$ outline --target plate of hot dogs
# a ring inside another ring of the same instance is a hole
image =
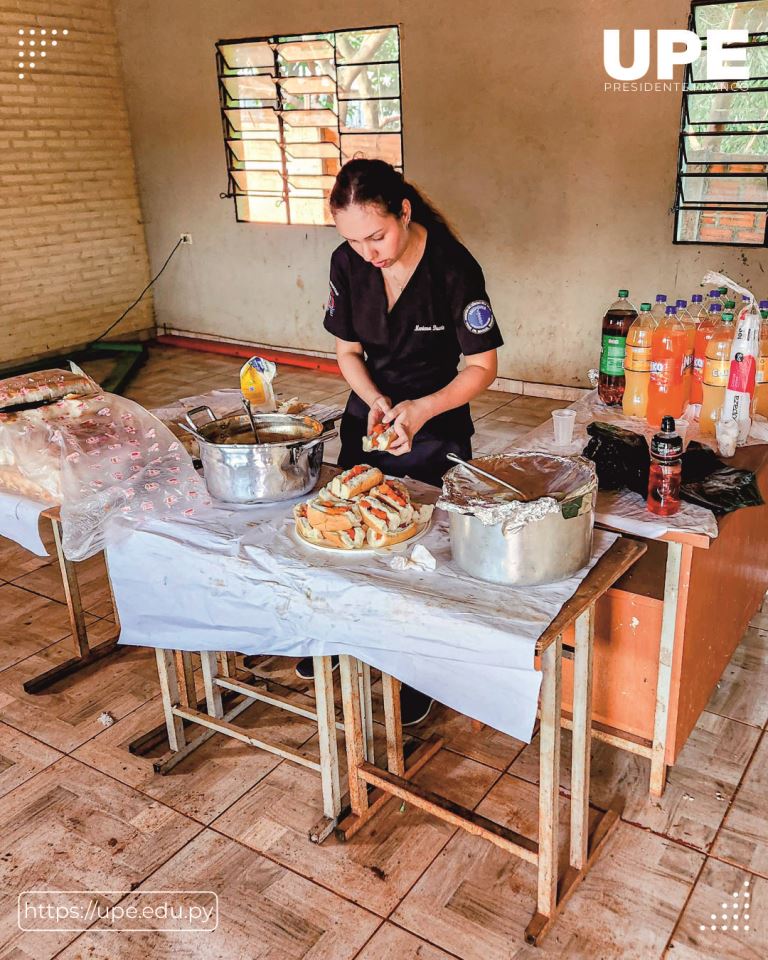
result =
[[[385,476],[380,469],[363,464],[342,472],[335,477],[312,499],[294,507],[295,530],[300,539],[310,546],[322,549],[372,552],[412,540],[425,532],[429,525],[434,507],[430,504],[417,504],[412,502],[408,488],[401,480]]]

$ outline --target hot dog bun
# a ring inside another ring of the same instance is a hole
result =
[[[306,518],[311,525],[323,533],[348,530],[361,524],[360,516],[357,510],[357,504],[347,501],[339,500],[332,504],[318,498],[307,502],[306,507]]]
[[[391,532],[398,528],[402,522],[400,512],[375,497],[369,496],[360,499],[358,506],[363,522],[369,527],[382,532]]]
[[[384,532],[371,528],[368,529],[366,537],[367,546],[377,548],[391,546],[411,538],[417,531],[416,524],[410,523],[401,525],[401,526],[390,532]]]
[[[383,472],[379,469],[363,463],[341,473],[332,480],[328,486],[332,494],[344,500],[349,500],[366,493],[384,480]]]
[[[373,488],[370,493],[370,497],[374,498],[399,514],[401,523],[409,522],[413,519],[414,511],[410,501],[410,495],[406,486],[402,483],[393,479],[385,479],[384,483]]]
[[[382,451],[386,451],[396,438],[397,434],[393,424],[388,427],[384,423],[379,423],[374,427],[369,435],[363,438],[362,443],[363,452]]]
[[[354,549],[363,547],[365,544],[365,534],[361,525],[348,530],[334,531],[326,531],[323,536],[326,541],[334,545],[343,549]]]
[[[323,541],[324,537],[321,531],[314,528],[305,517],[298,516],[296,520],[297,529],[302,537],[310,541],[319,543]]]

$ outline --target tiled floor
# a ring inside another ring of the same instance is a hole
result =
[[[126,749],[131,740],[162,720],[152,652],[132,648],[35,697],[22,692],[22,682],[68,655],[69,630],[57,566],[0,539],[0,960],[208,958],[408,960],[508,960],[525,957],[590,958],[763,958],[768,956],[768,923],[761,909],[768,897],[768,698],[768,612],[758,612],[671,775],[663,800],[647,799],[647,762],[598,743],[593,748],[593,804],[600,809],[619,793],[625,801],[622,823],[539,952],[523,944],[522,934],[533,907],[535,878],[532,867],[415,809],[393,804],[349,844],[309,845],[305,833],[320,818],[320,783],[312,772],[229,739],[215,737],[165,777],[153,773],[151,756],[135,757]],[[536,828],[537,739],[528,746],[487,728],[476,733],[467,719],[442,706],[412,733],[418,740],[438,731],[448,745],[419,775],[418,780],[532,837]],[[219,896],[219,928],[207,933],[111,932],[97,919],[84,935],[61,925],[46,932],[21,931],[17,922],[17,896],[27,889],[98,890],[101,904],[139,905],[147,891],[212,891]],[[154,347],[150,361],[135,381],[129,395],[147,406],[159,406],[183,396],[236,385],[240,359]],[[565,402],[489,392],[474,403],[476,453],[492,452],[545,419]],[[318,744],[311,722],[257,705],[237,721],[313,757]],[[280,395],[341,402],[346,393],[339,377],[295,368],[280,368],[277,389]],[[82,567],[83,596],[95,640],[115,631],[103,567],[97,558]],[[312,688],[293,674],[293,662],[269,656],[254,668],[280,692],[312,696]]]

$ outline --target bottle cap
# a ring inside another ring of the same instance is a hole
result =
[[[649,312],[651,309],[651,304],[647,302],[643,302],[645,303],[642,303],[640,308],[642,313],[643,312]],[[766,301],[766,305],[768,306],[768,301]]]
[[[725,300],[724,306],[726,310],[730,310],[732,311],[735,307],[735,301],[731,300],[727,300],[726,302]]]
[[[763,310],[764,309],[768,309],[768,300],[761,300],[759,303],[759,309]]]
[[[687,306],[687,301],[683,299],[677,299],[676,304],[677,309],[681,308],[686,308]]]
[[[711,289],[709,292],[709,296],[710,298],[714,298],[719,297],[720,293],[720,289]]]
[[[722,317],[724,323],[730,323],[734,321],[734,316],[732,312],[723,312]]]
[[[667,296],[663,294],[657,294],[656,298],[656,302],[659,303],[665,303],[667,299]]]
[[[721,295],[725,295],[728,291],[727,287],[724,286],[719,288],[719,292]]]
[[[702,295],[700,294],[696,294],[692,295],[691,300],[694,303],[701,303],[702,301]]]
[[[676,316],[677,308],[671,305],[668,305],[665,312],[666,316]]]
[[[722,304],[718,303],[714,303],[710,305],[710,313],[718,313],[722,311]]]
[[[629,295],[629,291],[624,289],[620,289],[618,292],[618,295],[620,299],[624,299],[628,297]]]
[[[683,448],[682,438],[675,431],[675,419],[671,416],[663,416],[660,431],[654,435],[651,442],[651,455],[658,460],[668,462],[674,461],[680,458]]]

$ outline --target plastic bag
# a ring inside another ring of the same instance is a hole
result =
[[[646,437],[610,423],[597,421],[588,425],[586,430],[591,439],[583,451],[583,455],[594,462],[597,470],[599,490],[615,490],[625,487],[644,496],[647,494],[650,465],[650,455]]]
[[[681,497],[689,502],[708,508],[720,516],[742,507],[763,505],[764,501],[760,493],[754,473],[748,470],[730,467],[722,463],[711,449],[692,440],[682,459],[682,474]]]
[[[61,503],[64,554],[71,560],[83,560],[104,548],[109,519],[117,514],[134,520],[150,513],[166,516],[192,514],[210,501],[205,485],[194,469],[191,459],[178,440],[159,420],[132,400],[99,391],[92,395],[60,400],[34,409],[0,415],[0,465],[30,485],[25,494],[39,500]]]
[[[729,375],[720,416],[720,420],[731,420],[738,423],[737,445],[745,445],[751,426],[751,409],[755,392],[757,367],[759,356],[759,345],[762,320],[754,295],[723,274],[708,272],[703,282],[727,287],[736,293],[750,298],[749,302],[736,314],[734,335],[731,347]]]

